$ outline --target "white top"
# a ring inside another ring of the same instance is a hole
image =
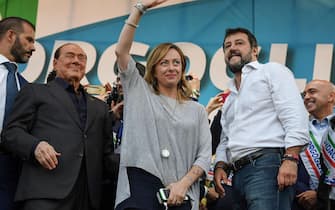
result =
[[[222,116],[221,120],[222,128],[221,140],[216,152],[216,161],[233,162],[246,155],[266,147],[289,147],[301,145],[307,145],[309,141],[308,128],[308,115],[297,87],[292,72],[286,67],[276,63],[271,63],[261,64],[256,61],[247,64],[242,68],[241,82],[239,91],[237,90],[233,79],[230,81],[229,88],[231,92],[222,108]]]
[[[8,72],[7,68],[2,64],[5,62],[10,62],[7,58],[0,54],[0,100],[0,133],[2,130],[4,117],[6,98],[6,94],[7,76]],[[18,78],[16,73],[16,79],[18,90],[20,90],[20,86]]]
[[[191,100],[180,103],[176,100],[165,96],[155,94],[147,83],[139,74],[135,67],[135,61],[131,59],[125,72],[122,72],[120,76],[124,93],[124,126],[121,149],[120,168],[117,191],[116,205],[130,196],[128,179],[126,171],[126,167],[136,167],[141,168],[159,178],[166,187],[171,183],[180,180],[190,170],[193,165],[199,166],[207,173],[210,166],[211,156],[211,137],[207,115],[204,107],[200,104]],[[192,185],[187,193],[192,200],[193,209],[198,209],[199,193],[200,188],[198,181]]]

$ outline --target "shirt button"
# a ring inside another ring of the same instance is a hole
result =
[[[87,136],[86,133],[85,135],[84,133],[83,138],[85,138],[86,140]]]
[[[78,155],[79,157],[83,157],[84,156],[83,153],[79,153]]]

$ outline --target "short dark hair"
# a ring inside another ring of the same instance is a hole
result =
[[[66,46],[68,45],[72,45],[74,43],[66,43],[62,45],[57,48],[54,54],[54,59],[58,59],[60,57],[61,49]]]
[[[55,70],[53,70],[50,72],[49,73],[47,76],[47,83],[48,83],[54,80],[55,79],[57,74]]]
[[[23,31],[23,24],[25,23],[32,27],[35,32],[35,26],[29,21],[23,18],[19,17],[9,17],[2,19],[0,22],[0,39],[2,38],[5,33],[9,30],[13,30],[18,33],[22,33]]]
[[[223,43],[222,45],[224,50],[224,44],[227,37],[234,34],[239,33],[243,33],[247,35],[248,37],[249,42],[251,47],[253,48],[257,48],[258,46],[257,40],[253,33],[251,33],[248,29],[244,28],[240,28],[241,27],[237,28],[230,28],[226,29],[226,31]]]

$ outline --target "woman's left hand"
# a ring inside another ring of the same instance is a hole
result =
[[[179,182],[172,183],[167,187],[170,191],[169,197],[167,203],[168,206],[176,206],[181,205],[184,201],[186,194],[187,190],[187,186],[185,186],[181,181],[177,181]]]

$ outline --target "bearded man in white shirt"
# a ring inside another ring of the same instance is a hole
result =
[[[223,49],[227,66],[233,72],[234,76],[229,85],[231,92],[222,108],[222,116],[221,120],[222,128],[221,140],[216,152],[215,179],[216,189],[220,195],[224,197],[224,190],[221,184],[227,181],[227,171],[234,170],[233,183],[234,210],[244,209],[253,210],[267,209],[276,210],[290,210],[294,195],[294,190],[292,186],[296,183],[299,158],[299,154],[309,140],[308,135],[308,118],[298,89],[291,71],[283,65],[275,63],[262,64],[257,61],[258,55],[258,46],[256,38],[249,30],[241,28],[227,29],[223,45]]]

